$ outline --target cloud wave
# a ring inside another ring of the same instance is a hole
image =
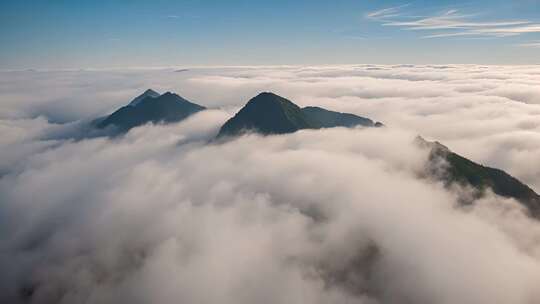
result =
[[[537,283],[540,279],[540,224],[525,215],[522,205],[490,194],[470,207],[457,204],[466,189],[450,189],[423,177],[428,153],[412,143],[417,134],[440,140],[454,150],[483,163],[496,164],[539,189],[539,174],[533,164],[540,154],[540,99],[535,86],[540,76],[539,67],[429,66],[396,66],[358,65],[315,67],[258,67],[197,69],[175,74],[173,69],[150,71],[55,72],[46,77],[26,71],[9,78],[2,74],[2,98],[0,156],[0,299],[12,303],[29,298],[36,303],[171,303],[254,303],[309,303],[537,303],[540,299]],[[388,128],[307,130],[288,135],[263,137],[251,134],[223,144],[210,142],[223,122],[249,97],[260,90],[272,90],[303,105],[312,104],[365,116],[385,122]],[[75,141],[61,136],[77,128],[77,122],[120,106],[146,87],[177,92],[191,100],[212,108],[175,125],[143,125],[116,139],[98,138]],[[70,113],[72,123],[60,124],[48,118],[50,112],[63,117],[62,108]],[[101,98],[92,98],[91,91],[107,91]],[[21,90],[31,82],[36,90]],[[59,99],[62,105],[49,112]],[[88,106],[75,106],[92,100]]]

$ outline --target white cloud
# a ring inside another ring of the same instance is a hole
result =
[[[410,16],[401,12],[401,7],[394,7],[373,12],[366,15],[368,19],[379,21],[385,26],[393,26],[411,30],[429,31],[430,33],[422,37],[425,38],[437,38],[467,36],[500,37],[514,36],[529,33],[535,33],[540,32],[540,24],[527,20],[493,21],[475,21],[478,15],[460,14],[457,9],[453,9],[427,17]],[[389,12],[388,16],[385,12]]]
[[[403,5],[386,8],[371,12],[367,13],[366,16],[368,18],[377,20],[381,20],[400,16],[400,12],[402,8],[409,6],[409,4],[405,4]]]
[[[540,41],[536,42],[532,42],[528,43],[518,44],[518,46],[525,47],[527,47],[540,48]]]
[[[540,190],[540,174],[535,166],[540,156],[540,95],[536,89],[540,74],[538,66],[486,66],[467,65],[421,66],[358,65],[354,66],[262,67],[195,69],[175,74],[173,69],[149,71],[52,72],[41,75],[26,73],[0,77],[2,106],[0,114],[0,269],[0,297],[14,303],[18,293],[32,292],[37,303],[95,303],[209,303],[298,302],[321,303],[428,303],[534,303],[540,300],[536,284],[540,279],[540,223],[526,217],[517,202],[490,195],[467,209],[456,206],[461,190],[447,190],[441,185],[419,177],[426,163],[427,153],[411,143],[417,133],[439,141],[476,161],[503,168]],[[224,144],[209,143],[223,121],[258,91],[274,91],[302,105],[310,104],[363,115],[386,123],[387,129],[338,129],[300,132],[284,136],[259,137],[252,134]],[[112,110],[147,88],[175,91],[193,101],[219,109],[204,111],[176,125],[135,127],[124,138],[71,141],[54,136],[77,124],[60,125],[47,122],[48,115],[81,119]]]

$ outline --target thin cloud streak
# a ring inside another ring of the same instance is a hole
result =
[[[381,22],[383,26],[390,26],[399,27],[406,30],[425,31],[437,31],[421,37],[422,38],[438,38],[468,36],[473,36],[494,37],[498,38],[512,36],[516,36],[528,33],[536,33],[540,32],[540,24],[527,20],[491,21],[482,22],[470,20],[476,16],[475,14],[459,14],[457,9],[451,9],[441,14],[420,18],[403,14],[400,7],[393,7],[391,8],[375,11],[366,15],[369,19]],[[414,20],[402,20],[406,18]]]
[[[386,18],[397,17],[401,15],[400,12],[401,9],[410,5],[411,4],[405,4],[399,6],[391,7],[371,12],[367,14],[366,13],[366,17],[371,19],[380,20]]]
[[[536,41],[536,42],[527,43],[519,44],[516,46],[525,47],[540,48],[540,41]]]
[[[424,36],[421,38],[439,38],[446,37],[469,36],[474,36],[497,37],[503,37],[516,36],[527,33],[533,33],[540,32],[540,25],[532,25],[528,26],[521,27],[499,28],[485,29],[471,30],[462,32],[446,33]]]

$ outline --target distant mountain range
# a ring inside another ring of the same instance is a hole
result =
[[[382,123],[363,117],[348,113],[342,113],[312,106],[301,108],[290,100],[269,92],[259,94],[253,98],[220,128],[217,138],[235,137],[248,132],[254,132],[266,135],[291,133],[304,129],[314,129],[340,127],[383,127]],[[513,198],[525,205],[533,217],[540,218],[540,196],[529,187],[512,176],[501,170],[480,165],[451,151],[443,145],[437,142],[429,142],[418,136],[417,144],[431,150],[429,159],[432,165],[440,163],[441,158],[446,166],[442,175],[438,172],[430,172],[430,176],[439,179],[449,186],[455,183],[463,185],[469,185],[477,190],[477,197],[482,196],[489,187],[494,193],[503,197]],[[149,89],[128,104],[108,116],[94,120],[93,125],[99,129],[112,128],[119,134],[129,131],[131,128],[149,123],[165,123],[178,122],[198,112],[206,109],[205,107],[191,102],[174,93],[168,92],[161,95],[155,91]]]

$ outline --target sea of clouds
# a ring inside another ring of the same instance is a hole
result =
[[[540,222],[529,218],[517,201],[489,195],[470,207],[457,204],[465,189],[450,189],[424,176],[429,152],[414,144],[415,135],[439,141],[455,151],[482,164],[501,168],[540,191],[540,66],[478,66],[474,65],[416,66],[351,65],[346,66],[197,68],[179,72],[172,68],[149,69],[58,71],[0,71],[0,302],[67,303],[431,303],[540,303]],[[262,137],[253,134],[222,143],[212,141],[220,126],[253,95],[270,90],[303,106],[314,105],[364,116],[384,123],[387,128],[307,130],[288,135]],[[144,125],[119,138],[83,138],[89,120],[106,114],[123,105],[148,88],[176,92],[187,99],[210,108],[174,125]]]

